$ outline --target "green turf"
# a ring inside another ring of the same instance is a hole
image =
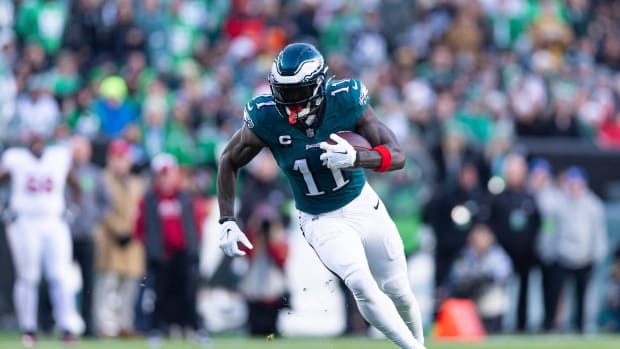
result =
[[[474,344],[446,343],[431,341],[427,342],[427,349],[499,349],[503,348],[518,349],[620,349],[620,336],[575,337],[571,336],[503,337],[491,337],[483,343]],[[395,348],[395,346],[384,340],[380,340],[361,338],[342,338],[330,339],[308,338],[284,339],[278,338],[270,341],[264,339],[228,338],[215,337],[213,349],[325,349],[382,349]],[[79,349],[150,349],[148,343],[143,340],[101,340],[99,341],[83,341],[72,348]],[[0,349],[16,349],[20,348],[19,342],[15,336],[1,336],[0,341]],[[190,342],[176,341],[166,341],[160,349],[195,348],[200,348],[199,346]],[[44,340],[39,343],[37,349],[66,349],[67,347],[54,340]]]

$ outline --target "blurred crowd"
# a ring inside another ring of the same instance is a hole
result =
[[[369,175],[400,229],[408,256],[426,248],[420,233],[422,225],[433,227],[437,309],[446,297],[474,298],[488,331],[499,331],[508,307],[507,287],[514,275],[520,280],[517,328],[525,331],[528,276],[533,267],[542,270],[546,330],[558,329],[565,299],[562,286],[567,278],[575,279],[577,304],[576,329],[583,330],[584,295],[594,267],[607,256],[605,217],[601,202],[588,188],[588,175],[582,168],[555,169],[544,159],[530,159],[512,146],[519,137],[557,137],[589,140],[603,148],[620,149],[620,2],[600,0],[362,0],[143,0],[0,0],[0,145],[13,147],[32,131],[60,142],[74,135],[94,146],[93,161],[88,155],[82,164],[97,163],[84,170],[84,178],[93,178],[92,188],[107,188],[108,194],[93,194],[94,205],[89,226],[74,231],[76,258],[96,269],[100,293],[99,332],[107,335],[134,334],[133,311],[124,304],[152,301],[161,314],[150,318],[146,328],[160,328],[159,322],[173,320],[202,332],[198,314],[181,314],[137,287],[144,274],[154,282],[147,288],[177,299],[179,305],[194,308],[198,280],[192,277],[198,258],[195,246],[207,208],[196,197],[212,197],[219,150],[242,123],[243,107],[252,96],[269,92],[266,76],[275,54],[288,42],[303,41],[315,44],[326,57],[329,75],[360,78],[368,87],[373,107],[401,141],[410,159],[405,170],[383,176]],[[247,299],[252,333],[276,333],[275,320],[287,293],[283,272],[288,253],[285,230],[290,221],[290,194],[268,158],[244,175],[240,218],[256,245],[247,274],[238,283]],[[183,226],[162,241],[145,239],[154,223],[143,217],[136,230],[132,222],[141,215],[158,215],[145,193],[166,202],[173,191],[174,204],[164,204],[158,214],[175,217],[158,229]],[[606,299],[605,328],[619,328],[618,265]],[[163,255],[149,255],[149,246],[171,245]],[[84,287],[94,287],[94,274],[84,273]],[[94,222],[109,233],[94,234]],[[171,281],[185,286],[179,290],[166,287]],[[106,172],[93,176],[103,164]],[[97,263],[87,259],[96,251]],[[132,180],[118,180],[131,172]],[[172,174],[172,186],[165,175]]]

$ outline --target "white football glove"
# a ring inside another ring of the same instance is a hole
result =
[[[335,144],[330,144],[326,142],[321,142],[319,147],[325,151],[325,152],[319,156],[322,161],[324,166],[326,166],[331,169],[336,169],[353,167],[355,163],[357,151],[347,141],[336,134],[332,133],[329,138],[337,143]]]
[[[239,242],[249,249],[253,249],[253,245],[250,242],[245,234],[241,230],[235,221],[226,221],[220,225],[220,237],[219,246],[225,254],[232,257],[237,256],[242,256],[246,254],[245,252],[240,250],[237,244]]]

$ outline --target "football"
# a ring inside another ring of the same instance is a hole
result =
[[[336,134],[344,139],[350,144],[357,150],[371,150],[372,146],[368,140],[362,136],[354,132],[350,131],[340,131]],[[335,144],[335,142],[328,138],[327,143],[330,144]]]

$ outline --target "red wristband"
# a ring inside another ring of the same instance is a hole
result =
[[[375,168],[375,172],[386,172],[389,168],[392,162],[392,156],[390,150],[384,145],[379,145],[372,148],[376,151],[381,155],[382,160],[380,165],[376,170]]]

